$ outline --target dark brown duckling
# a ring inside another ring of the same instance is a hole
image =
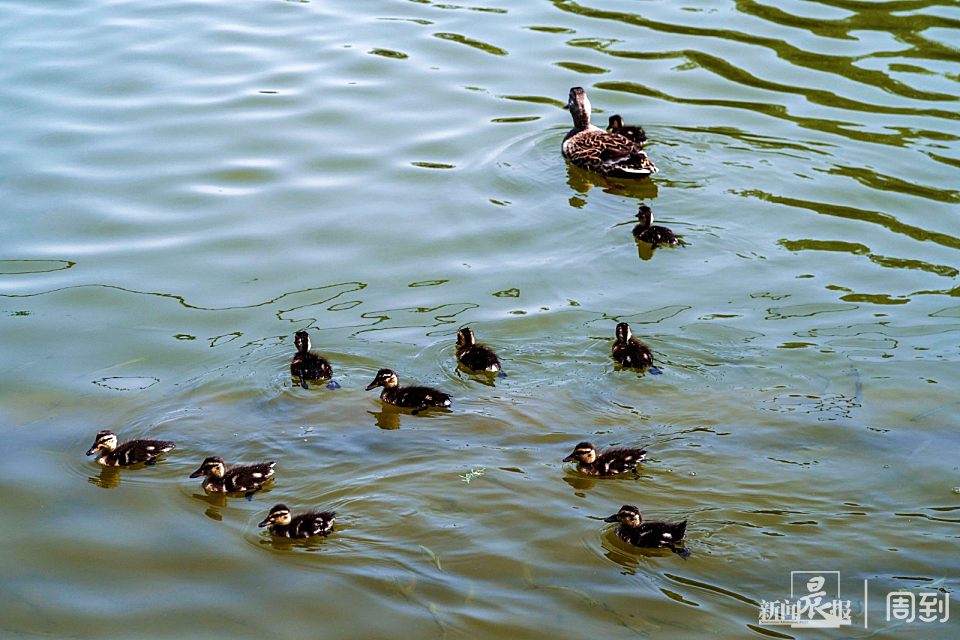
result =
[[[458,330],[457,339],[456,356],[459,363],[471,371],[496,373],[501,371],[501,365],[497,356],[492,350],[484,345],[476,343],[475,336],[471,328],[465,327]]]
[[[142,463],[150,465],[155,463],[158,456],[175,449],[175,443],[171,441],[140,439],[131,440],[118,444],[118,438],[112,431],[102,430],[96,434],[94,443],[86,453],[87,457],[100,451],[104,452],[96,458],[97,463],[107,466],[127,466]]]
[[[615,340],[612,346],[612,358],[624,368],[639,369],[645,369],[653,366],[653,357],[649,348],[634,337],[628,323],[622,322],[616,326]]]
[[[297,351],[292,360],[290,366],[291,375],[295,378],[299,378],[300,384],[304,389],[308,389],[307,380],[315,381],[332,378],[332,368],[328,361],[318,354],[310,351],[311,345],[309,334],[305,331],[298,331],[295,335],[295,344]]]
[[[275,536],[301,539],[319,535],[326,536],[333,531],[335,512],[329,511],[312,511],[293,516],[287,506],[283,504],[278,504],[271,508],[268,516],[257,525],[261,527],[269,526],[270,533]]]
[[[401,387],[396,373],[390,369],[380,369],[375,378],[366,388],[367,391],[383,386],[383,390],[380,396],[382,401],[396,406],[414,409],[414,413],[433,407],[449,407],[451,404],[450,395],[433,388],[422,386],[415,386]]]
[[[612,448],[599,452],[593,444],[588,442],[582,442],[577,445],[572,453],[562,460],[565,462],[577,462],[577,469],[582,473],[594,476],[612,476],[627,472],[636,471],[637,464],[645,459],[647,451],[641,448],[632,448],[628,447]]]
[[[244,493],[251,494],[261,489],[265,483],[271,479],[275,473],[274,468],[277,463],[273,461],[248,465],[238,465],[226,470],[223,458],[212,456],[206,458],[198,469],[191,474],[189,478],[206,477],[202,484],[204,490],[211,493]]]
[[[635,143],[641,146],[646,142],[647,138],[646,134],[643,128],[639,126],[625,125],[622,118],[618,113],[609,117],[607,132],[621,135],[629,139]]]
[[[606,518],[603,522],[618,523],[616,534],[622,540],[638,547],[666,547],[684,556],[684,553],[675,546],[684,539],[687,524],[687,520],[679,522],[649,521],[644,522],[640,510],[634,505],[623,505],[617,513]]]
[[[675,246],[679,245],[679,240],[672,230],[666,227],[653,225],[653,213],[650,207],[646,205],[640,205],[637,215],[639,222],[632,230],[633,234],[637,240],[650,244],[655,248],[660,245]]]

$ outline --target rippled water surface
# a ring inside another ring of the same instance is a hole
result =
[[[896,590],[956,592],[960,527],[960,284],[960,10],[954,1],[528,1],[82,1],[65,3],[7,0],[0,11],[0,337],[2,341],[0,627],[3,637],[149,638],[190,637],[281,638],[804,637],[802,631],[758,626],[759,602],[789,597],[791,570],[839,570],[855,623],[835,636],[957,638],[957,622],[898,624],[884,621],[884,594]],[[562,105],[574,85],[585,86],[600,124],[613,112],[645,127],[660,174],[635,184],[601,180],[564,165],[558,148],[571,120]],[[601,520],[628,502],[651,518],[689,519],[688,556],[626,548]],[[251,499],[207,497],[188,475],[209,454],[233,463],[277,459],[277,481]],[[99,430],[176,440],[178,448],[153,468],[103,470],[83,454]],[[454,395],[453,411],[414,416],[385,407],[365,387],[383,365]],[[637,478],[592,481],[559,462],[580,441],[648,447],[651,457]],[[307,544],[273,541],[256,524],[276,502],[338,510],[336,534]],[[299,388],[288,376],[294,331],[305,328],[332,362],[341,389]],[[454,335],[466,323],[499,352],[509,376],[491,382],[456,371]],[[628,321],[655,353],[662,376],[615,370],[608,352],[617,321]],[[651,253],[630,235],[640,201],[688,244]],[[863,629],[863,580],[869,580],[870,628]]]

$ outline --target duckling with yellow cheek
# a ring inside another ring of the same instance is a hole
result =
[[[459,330],[457,336],[456,356],[459,363],[468,370],[476,372],[502,373],[500,361],[494,352],[486,346],[477,343],[473,332],[468,326]]]
[[[659,171],[638,143],[618,133],[609,133],[590,123],[591,105],[582,87],[574,87],[570,89],[567,106],[573,119],[574,126],[565,136],[562,143],[562,155],[572,164],[604,176],[620,178],[643,178]]]
[[[266,482],[272,479],[275,473],[274,468],[277,463],[273,461],[249,465],[240,465],[227,469],[222,458],[216,456],[212,456],[205,459],[199,468],[191,474],[190,478],[205,476],[202,486],[205,491],[212,493],[245,493],[249,495],[261,489]]]
[[[445,408],[451,406],[451,400],[449,395],[434,388],[422,386],[416,386],[400,387],[397,374],[393,370],[384,368],[379,370],[373,381],[365,388],[368,391],[378,387],[383,387],[380,398],[383,402],[405,408],[413,408],[415,413],[433,407]]]
[[[312,511],[293,516],[287,506],[283,504],[278,504],[271,508],[268,516],[258,524],[259,528],[269,526],[270,533],[275,536],[299,539],[308,538],[314,536],[326,536],[333,531],[335,512],[329,511]]]
[[[666,547],[683,556],[689,554],[677,548],[677,544],[681,543],[684,537],[687,526],[687,521],[678,522],[650,521],[643,521],[641,511],[634,505],[623,505],[617,513],[606,518],[603,522],[618,523],[616,534],[622,540],[637,547]]]
[[[647,139],[646,133],[641,126],[625,125],[623,119],[618,113],[609,117],[607,132],[621,135],[629,139],[638,145],[642,147]]]
[[[647,369],[653,365],[653,357],[649,348],[634,337],[628,323],[622,322],[616,326],[615,337],[611,352],[613,359],[623,367],[633,369]]]
[[[332,378],[332,368],[328,361],[318,354],[311,351],[311,343],[309,335],[306,331],[297,331],[294,340],[297,351],[292,360],[290,366],[291,375],[299,380],[302,387],[308,390],[307,380],[314,381]]]
[[[112,431],[102,430],[96,434],[94,443],[86,453],[87,457],[101,451],[102,453],[95,459],[99,463],[106,466],[127,466],[142,463],[150,465],[154,464],[159,456],[174,449],[176,445],[172,441],[137,439],[124,442],[118,444],[118,438]]]
[[[652,209],[646,205],[640,205],[637,215],[639,222],[632,230],[634,237],[639,241],[647,243],[651,245],[655,248],[661,245],[672,246],[676,246],[681,243],[672,230],[663,226],[652,225],[654,219]]]
[[[606,477],[628,472],[635,471],[638,464],[645,459],[647,451],[641,448],[632,448],[628,447],[612,448],[599,452],[593,444],[588,442],[582,442],[577,444],[573,452],[565,458],[563,462],[576,462],[578,471],[588,475]]]

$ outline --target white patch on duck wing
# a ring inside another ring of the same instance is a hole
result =
[[[263,474],[259,472],[253,472],[251,476],[255,478],[259,478],[263,477]]]

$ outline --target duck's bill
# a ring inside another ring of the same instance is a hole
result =
[[[372,390],[380,386],[378,382],[375,381],[371,383],[364,390],[368,391]]]
[[[264,527],[269,525],[273,522],[272,521],[270,517],[268,517],[262,521],[258,524],[258,527]]]
[[[604,519],[604,522],[611,523],[619,522],[618,521],[618,514],[614,514]]]
[[[571,454],[566,457],[561,461],[563,462],[572,462],[576,460],[576,458]]]
[[[203,469],[202,467],[191,473],[190,478],[195,478],[199,477],[203,475]]]
[[[85,455],[87,456],[91,456],[92,455],[98,451],[99,447],[95,446],[87,450]]]

